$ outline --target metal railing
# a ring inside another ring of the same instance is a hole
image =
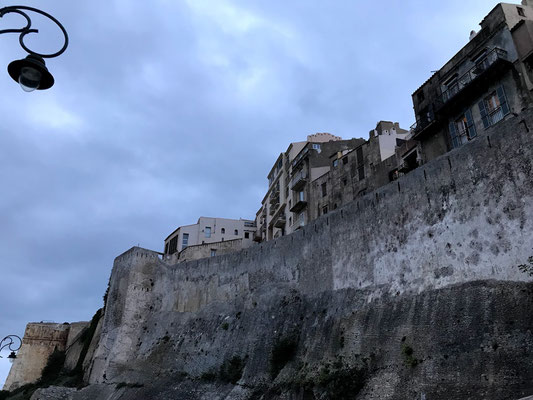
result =
[[[499,60],[507,60],[507,52],[502,49],[496,48],[487,53],[487,55],[477,62],[474,67],[473,67],[460,77],[443,92],[441,97],[444,104],[446,103],[467,86],[475,79],[486,71],[492,65]]]

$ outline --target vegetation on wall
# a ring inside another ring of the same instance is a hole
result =
[[[273,380],[285,366],[289,362],[293,360],[296,354],[298,346],[298,338],[294,336],[290,336],[281,339],[276,342],[273,347],[270,358],[270,374]]]
[[[530,275],[528,276],[533,276],[533,256],[529,256],[527,264],[522,264],[518,265],[519,270],[524,273]]]

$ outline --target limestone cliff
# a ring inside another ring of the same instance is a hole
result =
[[[533,126],[533,114],[530,110],[493,128],[492,132],[416,170],[401,179],[309,224],[297,233],[232,254],[175,265],[166,264],[157,253],[135,247],[115,259],[105,311],[85,365],[89,388],[64,392],[69,399],[388,399],[516,399],[533,394],[533,283],[516,267],[533,254],[533,136],[526,127]],[[43,391],[35,393],[34,399],[52,398]]]

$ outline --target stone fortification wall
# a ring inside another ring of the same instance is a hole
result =
[[[60,351],[65,350],[69,336],[70,324],[42,323],[28,323],[24,335],[21,347],[14,362],[4,385],[4,390],[13,390],[25,384],[37,381],[41,376],[42,370],[46,364],[49,356],[56,348]]]
[[[234,240],[230,240],[218,242],[189,246],[183,250],[179,254],[179,262],[183,262],[188,261],[211,257],[212,250],[216,251],[216,256],[226,254],[240,250],[243,248],[243,239],[236,239]]]
[[[527,111],[492,128],[488,134],[421,167],[396,181],[313,222],[293,234],[228,255],[171,265],[161,260],[158,253],[134,247],[115,260],[106,310],[101,328],[100,341],[92,361],[90,379],[93,383],[114,381],[126,375],[132,380],[146,380],[146,362],[156,365],[154,351],[176,335],[181,336],[184,324],[191,324],[195,315],[209,309],[213,324],[197,331],[197,341],[212,334],[221,322],[216,310],[237,304],[245,310],[251,310],[266,297],[282,296],[288,290],[297,292],[301,296],[318,298],[323,294],[357,290],[362,304],[393,296],[407,296],[476,280],[524,281],[528,278],[515,267],[533,254],[533,187],[532,183],[533,135],[527,127],[533,127],[533,112]],[[191,353],[179,355],[185,365]],[[169,356],[183,343],[176,337],[176,344]],[[170,360],[156,364],[170,369]]]

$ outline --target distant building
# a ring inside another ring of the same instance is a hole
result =
[[[420,141],[422,159],[424,163],[452,149],[460,146],[484,134],[489,128],[503,120],[517,114],[533,103],[531,93],[533,86],[533,1],[523,0],[522,5],[499,3],[481,22],[481,31],[470,33],[470,41],[463,48],[412,95],[417,124],[412,127],[413,139]]]
[[[384,185],[397,178],[400,160],[397,154],[399,150],[409,147],[415,158],[415,169],[418,161],[417,143],[409,140],[409,131],[402,129],[399,124],[388,121],[379,121],[375,129],[369,131],[369,140],[360,142],[357,147],[338,152],[330,153],[329,158],[331,167],[329,171],[311,182],[310,199],[309,206],[311,221],[379,187]]]
[[[203,217],[199,217],[197,224],[182,226],[178,228],[165,239],[165,248],[164,253],[168,256],[177,254],[177,259],[182,261],[181,253],[186,249],[194,245],[197,254],[205,254],[205,249],[211,244],[221,242],[238,240],[238,246],[235,242],[230,246],[211,246],[215,250],[211,252],[206,256],[213,256],[222,253],[216,249],[223,250],[238,250],[249,246],[253,243],[253,239],[256,228],[255,221],[242,219],[237,220],[233,219]],[[202,257],[195,255],[193,251],[187,250],[187,259],[193,259]]]
[[[329,154],[333,152],[342,151],[356,146],[364,140],[354,139],[346,140],[328,133],[317,133],[308,136],[306,141],[291,143],[285,153],[280,154],[268,175],[269,186],[260,208],[256,215],[257,228],[255,240],[260,241],[268,240],[291,233],[309,221],[311,217],[307,205],[310,195],[309,183],[330,170]]]
[[[361,194],[362,189],[369,190],[379,185],[389,182],[398,168],[396,153],[398,142],[404,143],[410,132],[399,127],[398,123],[382,121],[370,133],[370,140],[352,139],[346,140],[328,133],[320,133],[308,136],[307,141],[291,143],[285,153],[280,154],[268,176],[269,187],[256,216],[257,228],[255,240],[260,241],[269,240],[293,232],[311,221]],[[378,169],[386,159],[390,165],[378,174]],[[383,182],[375,179],[383,177]],[[348,167],[348,158],[351,162]]]

